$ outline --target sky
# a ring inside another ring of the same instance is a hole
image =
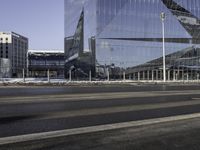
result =
[[[0,31],[12,31],[20,34],[29,38],[29,49],[45,49],[49,50],[53,49],[57,49],[64,50],[64,0],[0,0]]]

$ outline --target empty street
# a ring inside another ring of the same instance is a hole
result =
[[[176,140],[170,142],[170,138],[182,138],[183,130],[185,134],[192,135],[200,130],[200,118],[200,85],[184,85],[180,86],[160,85],[102,85],[100,86],[89,86],[51,87],[0,87],[0,149],[34,149],[122,149],[125,145],[131,149],[135,148],[142,149],[141,147],[145,147],[152,142],[157,142],[158,149],[162,147],[162,141],[167,141],[172,143],[171,147]],[[117,139],[119,146],[115,146],[116,139],[110,140],[105,140],[110,136]],[[153,136],[155,141],[149,141],[144,139]],[[50,146],[53,141],[56,146]],[[136,139],[140,139],[139,144]],[[191,143],[195,144],[195,139]],[[127,140],[133,142],[127,143]],[[186,145],[186,142],[181,143]],[[105,141],[107,146],[104,145]],[[82,145],[84,142],[86,145]]]

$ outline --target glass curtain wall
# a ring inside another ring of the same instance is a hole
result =
[[[78,61],[74,58],[84,58],[83,61],[85,65],[76,65],[76,72],[82,72],[87,78],[89,75],[89,71],[92,65],[95,69],[94,70],[93,76],[97,78],[106,78],[108,75],[108,71],[111,79],[122,79],[125,73],[127,79],[142,80],[162,80],[163,76],[162,51],[162,26],[160,17],[160,13],[163,12],[166,14],[165,25],[166,56],[167,80],[192,80],[199,79],[200,67],[199,62],[200,50],[199,46],[200,42],[200,4],[199,0],[116,0],[65,0],[65,50],[67,54],[70,51],[75,51],[73,45],[77,31],[79,22],[82,15],[83,23],[83,34],[83,48],[78,50],[83,52],[78,54],[71,58],[67,56],[66,71]]]
[[[72,72],[72,77],[77,78],[75,79],[81,78],[81,79],[85,78],[89,78],[88,77],[91,71],[92,76],[95,76],[95,64],[93,59],[95,58],[93,53],[91,49],[91,41],[92,37],[96,35],[96,0],[65,0],[65,56],[66,60],[65,67],[65,77],[67,78]]]

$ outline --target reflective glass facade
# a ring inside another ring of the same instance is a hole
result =
[[[62,77],[63,79],[64,71],[64,53],[62,52],[56,52],[38,51],[29,51],[28,54],[28,63],[29,77],[47,77],[48,71],[49,69],[50,76],[53,77],[59,78]]]
[[[91,70],[92,76],[100,78],[106,78],[108,71],[111,78],[121,78],[124,72],[129,79],[141,80],[161,80],[163,71],[162,66],[162,27],[160,15],[162,11],[166,14],[165,25],[165,38],[166,60],[166,72],[168,80],[185,79],[199,79],[200,63],[199,55],[200,57],[200,1],[198,0],[65,0],[65,47],[66,63],[65,65],[66,77],[70,69],[73,73],[73,76],[78,77],[88,77]]]

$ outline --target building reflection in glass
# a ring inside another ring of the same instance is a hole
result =
[[[166,55],[167,79],[172,80],[195,79],[199,78],[200,68],[200,10],[200,0],[113,0],[65,0],[65,55],[66,59],[65,64],[65,74],[67,78],[70,69],[74,78],[88,78],[90,70],[93,77],[104,79],[107,75],[107,69],[111,78],[116,79],[122,78],[124,71],[126,74],[126,78],[137,80],[162,80],[162,28],[160,18],[160,13],[165,12],[166,16],[165,27]]]

